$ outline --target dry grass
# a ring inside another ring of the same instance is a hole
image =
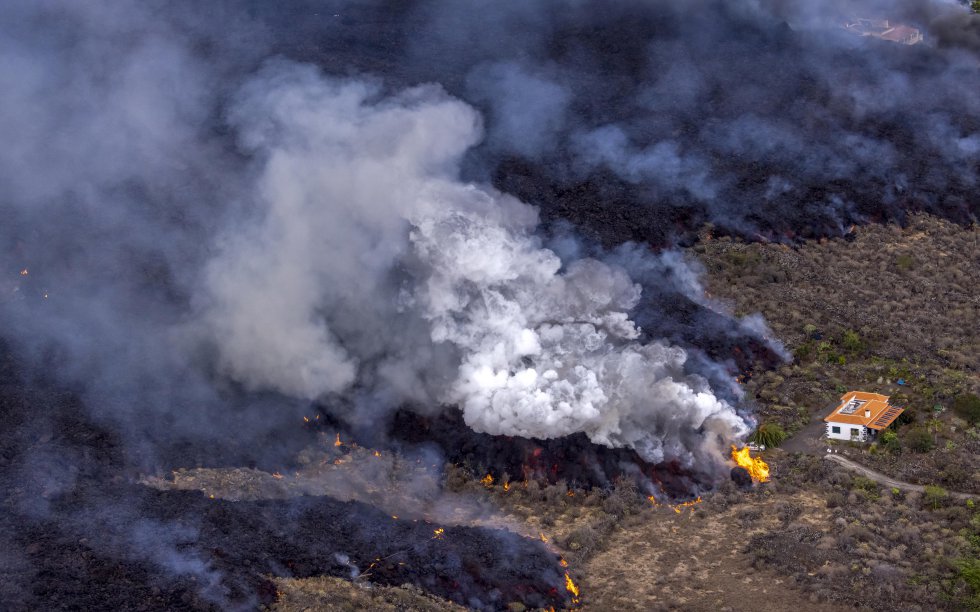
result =
[[[272,609],[278,612],[310,612],[314,611],[333,612],[349,612],[370,610],[380,612],[423,612],[464,611],[468,609],[453,603],[427,595],[410,585],[399,587],[388,587],[362,583],[357,584],[338,578],[322,576],[305,579],[291,579],[279,578],[275,580],[278,591],[278,599]]]

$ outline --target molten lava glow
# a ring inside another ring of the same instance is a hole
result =
[[[342,444],[339,434],[338,432],[336,435],[335,443],[334,441],[334,446],[337,447],[341,446]]]
[[[492,475],[488,474],[483,478],[482,478],[480,482],[486,487],[489,488],[493,486],[494,479],[493,479]]]
[[[753,459],[750,455],[750,451],[747,446],[739,450],[733,444],[731,458],[741,467],[747,470],[751,476],[752,480],[756,482],[766,482],[769,478],[769,466],[760,458]]]
[[[579,589],[572,580],[568,572],[565,572],[566,589],[577,599],[579,595]]]
[[[675,513],[679,514],[681,513],[681,509],[686,507],[691,508],[692,513],[694,510],[694,506],[702,502],[702,498],[699,496],[697,499],[685,502],[680,503],[671,507]]]

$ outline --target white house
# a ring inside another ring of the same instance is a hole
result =
[[[876,439],[880,432],[889,426],[905,409],[888,404],[889,397],[874,393],[851,391],[841,397],[841,403],[824,419],[827,424],[826,436],[831,439],[857,441],[865,442]]]

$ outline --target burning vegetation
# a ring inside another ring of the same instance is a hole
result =
[[[769,467],[761,457],[752,458],[750,454],[750,450],[747,446],[739,449],[733,445],[731,453],[732,460],[740,467],[746,470],[749,474],[754,482],[765,482],[769,480]]]

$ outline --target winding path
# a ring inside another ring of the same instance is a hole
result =
[[[887,486],[909,491],[923,493],[925,488],[924,486],[896,480],[851,460],[838,454],[828,453],[823,457],[839,464],[848,469],[856,472],[874,481]],[[952,491],[948,491],[950,496],[960,499],[980,498],[980,495]]]

